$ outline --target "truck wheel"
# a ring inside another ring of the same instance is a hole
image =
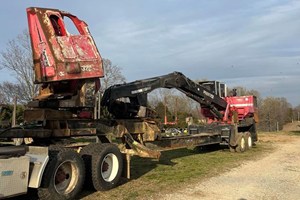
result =
[[[41,187],[38,190],[38,195],[40,199],[52,200],[65,199],[73,199],[81,190],[84,182],[85,174],[85,170],[84,163],[81,157],[77,153],[72,150],[59,147],[55,146],[53,147],[49,147],[49,161],[46,167],[43,175]]]
[[[247,146],[246,141],[244,134],[241,134],[237,142],[238,142],[238,146],[236,148],[236,152],[244,152],[246,149],[246,144]]]
[[[117,146],[109,143],[103,144],[91,144],[87,146],[85,150],[81,153],[85,161],[89,162],[91,167],[90,171],[87,171],[91,174],[86,175],[91,177],[94,188],[101,191],[110,189],[115,187],[119,181],[122,173],[123,163],[122,159],[122,155]],[[91,161],[90,161],[86,158],[91,158]]]
[[[245,136],[246,138],[246,144],[248,145],[246,145],[248,149],[252,148],[253,146],[253,142],[252,137],[250,132],[246,132]]]
[[[91,189],[93,188],[92,175],[91,168],[92,170],[92,157],[95,147],[96,149],[100,148],[98,146],[102,144],[100,143],[91,143],[86,146],[85,146],[81,149],[80,154],[83,160],[84,160],[86,173],[85,182],[85,184],[84,184],[86,188]]]

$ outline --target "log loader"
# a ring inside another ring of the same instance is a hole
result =
[[[28,23],[32,48],[35,77],[35,83],[40,85],[39,94],[28,104],[24,114],[24,124],[0,131],[0,140],[8,140],[12,138],[22,138],[27,144],[16,146],[7,142],[0,142],[0,198],[10,197],[26,193],[28,187],[38,189],[39,199],[74,199],[81,190],[85,181],[90,184],[97,190],[107,190],[117,186],[123,173],[130,179],[130,159],[132,155],[159,159],[161,151],[192,146],[203,146],[213,144],[228,145],[231,151],[242,152],[250,148],[257,139],[255,126],[257,119],[256,100],[254,96],[226,96],[226,86],[216,81],[202,82],[196,83],[178,71],[165,75],[112,86],[105,91],[101,103],[101,107],[106,107],[113,117],[112,119],[98,119],[94,112],[96,105],[96,94],[100,87],[99,79],[103,77],[104,73],[101,56],[90,33],[86,23],[74,15],[67,12],[54,9],[32,7],[27,9]],[[164,136],[153,111],[147,104],[147,94],[157,88],[175,88],[200,104],[202,113],[207,119],[207,125],[192,125],[188,127],[188,135]],[[79,143],[74,141],[79,137],[96,137],[98,142]],[[66,18],[71,21],[78,33],[74,35],[67,30]]]

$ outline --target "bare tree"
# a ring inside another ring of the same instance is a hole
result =
[[[15,38],[17,39],[10,40],[7,44],[7,47],[5,51],[0,52],[0,69],[6,69],[10,71],[15,78],[16,83],[5,83],[1,84],[1,95],[8,95],[7,99],[10,99],[9,95],[13,94],[18,97],[19,102],[27,102],[31,100],[37,93],[38,89],[38,85],[34,85],[34,76],[32,54],[29,34],[27,30],[25,30]],[[10,91],[4,91],[9,90]]]
[[[121,70],[123,69],[116,65],[113,65],[111,61],[108,59],[103,58],[103,66],[105,75],[104,78],[101,79],[101,92],[104,92],[104,90],[111,86],[111,85],[123,83],[127,80],[125,78],[122,74]]]
[[[292,116],[292,122],[293,120],[300,121],[300,105],[297,106],[293,108],[295,109],[292,109],[292,113],[293,111]]]
[[[177,114],[178,124],[178,125],[183,126],[181,127],[186,126],[185,122],[185,118],[191,116],[192,116],[196,119],[198,119],[202,116],[199,116],[200,107],[199,103],[186,96],[186,95],[176,89],[172,89],[160,88],[156,90],[155,90],[148,95],[148,105],[155,109],[158,115],[161,119],[162,122],[164,119],[165,112],[165,108],[166,108],[168,121],[174,121]]]
[[[278,129],[276,128],[282,129],[283,125],[286,123],[291,121],[292,116],[290,111],[292,107],[287,101],[285,98],[281,97],[282,98],[272,97],[268,97],[263,100],[259,110],[259,116],[260,120],[259,127],[261,130],[268,131],[274,131]]]
[[[26,92],[23,87],[19,84],[17,84],[5,81],[6,82],[1,83],[0,86],[0,92],[1,96],[0,101],[1,104],[12,104],[16,96],[18,98],[21,96],[25,96],[27,95]],[[21,104],[25,104],[28,102],[23,99],[19,99],[19,101]]]

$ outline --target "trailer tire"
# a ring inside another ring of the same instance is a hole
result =
[[[88,179],[87,180],[91,179],[94,187],[96,190],[101,191],[108,190],[116,187],[121,177],[123,165],[122,155],[117,146],[109,143],[99,144],[90,144],[83,149],[81,153],[83,158],[85,161],[87,168],[87,175]]]
[[[253,142],[252,137],[250,132],[246,132],[245,136],[246,138],[246,143],[247,149],[251,149],[253,146]]]
[[[53,200],[68,199],[74,199],[78,194],[81,190],[84,182],[85,174],[85,168],[84,163],[81,157],[77,153],[72,150],[56,146],[49,146],[49,160],[44,172],[41,186],[38,190],[39,199]]]
[[[246,151],[246,142],[245,135],[243,134],[241,134],[238,139],[237,144],[238,144],[236,148],[236,152],[240,152],[239,153]]]

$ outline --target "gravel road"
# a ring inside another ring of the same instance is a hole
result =
[[[300,138],[298,137],[289,136],[288,138],[283,138],[274,144],[277,149],[262,159],[247,162],[240,166],[218,176],[205,180],[194,185],[186,186],[181,190],[171,194],[159,195],[159,199],[170,200],[183,200],[181,199],[190,200],[196,199],[211,200],[219,199],[230,200],[251,200],[264,199],[269,200],[300,199]]]

